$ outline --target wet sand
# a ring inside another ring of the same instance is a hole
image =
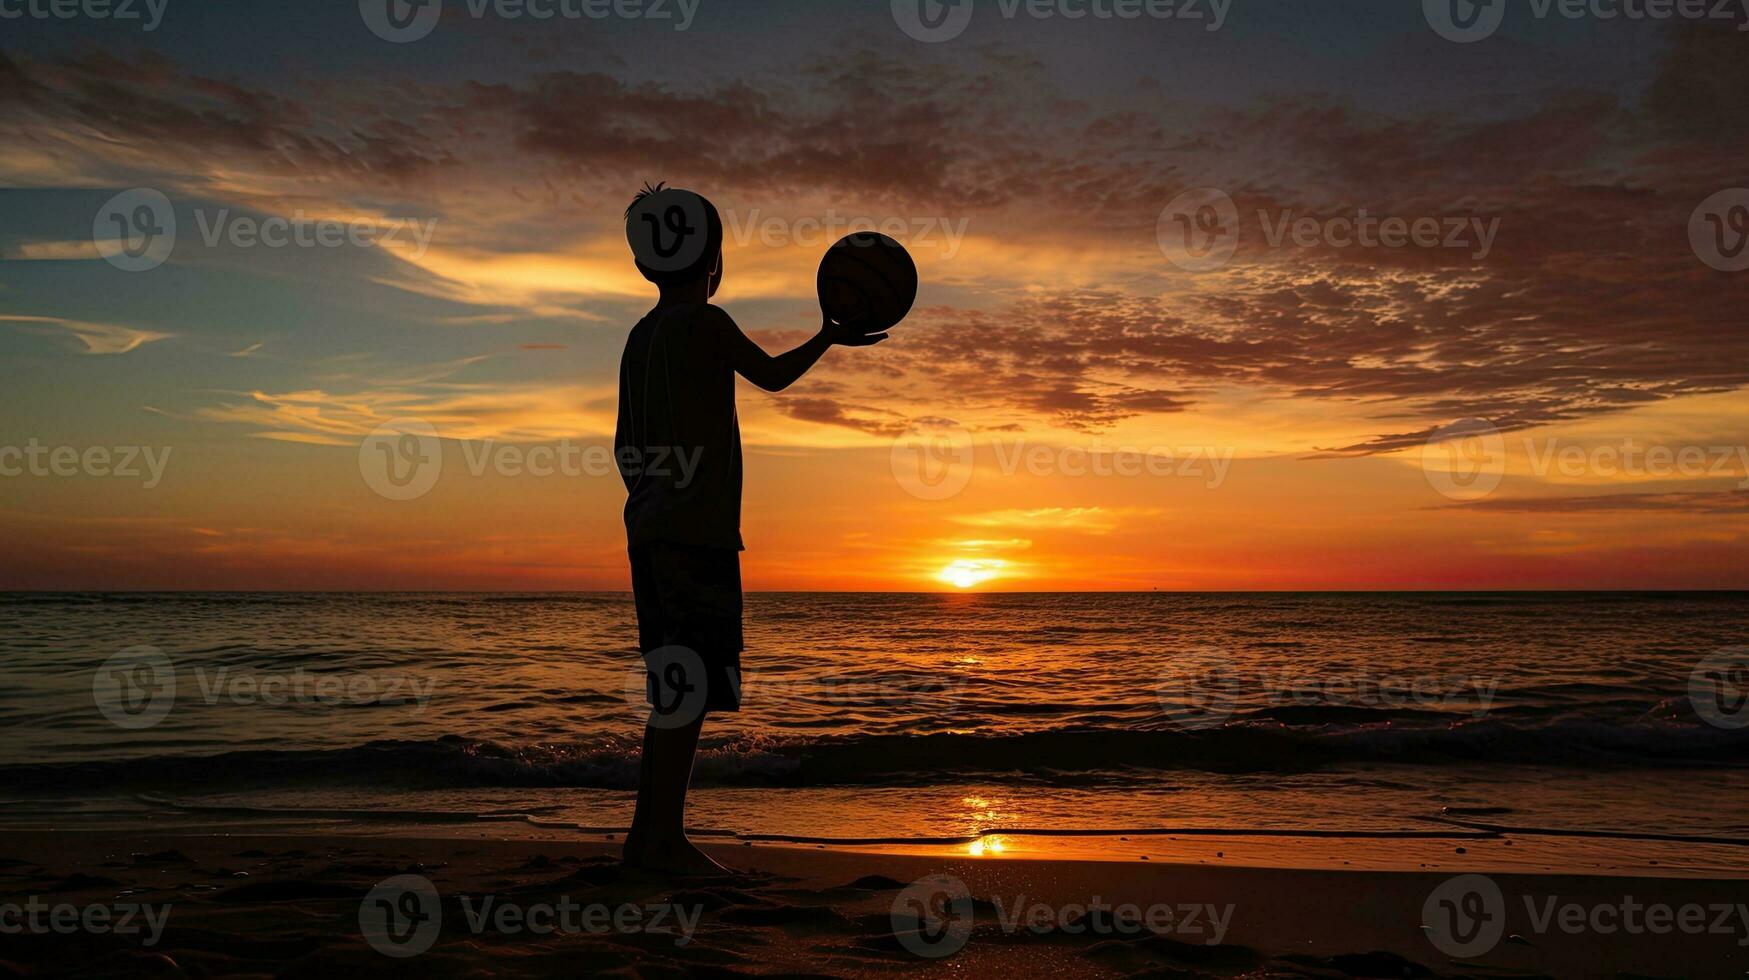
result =
[[[0,846],[0,905],[6,904],[0,975],[356,975],[362,973],[461,975],[866,975],[921,972],[927,975],[1422,976],[1432,975],[1741,976],[1749,966],[1749,927],[1735,903],[1749,901],[1749,881],[1642,864],[1632,875],[1529,872],[1501,862],[1506,849],[1473,852],[1465,842],[1419,842],[1422,857],[1449,855],[1441,866],[1402,870],[1418,856],[1317,870],[1254,866],[1284,842],[1104,841],[1103,861],[1075,849],[927,853],[730,844],[707,848],[740,873],[721,879],[664,880],[621,868],[613,842],[317,833],[155,833],[10,831]],[[1501,888],[1505,918],[1499,941],[1467,960],[1442,953],[1422,918],[1430,896],[1454,875],[1483,870]],[[1709,912],[1701,934],[1628,928],[1591,910],[1618,907],[1730,908],[1728,919]],[[132,909],[133,935],[52,926],[58,905],[63,926],[99,906],[115,925]],[[920,924],[918,896],[961,883],[965,899]],[[429,881],[438,914],[426,917],[403,885]],[[1584,908],[1588,924],[1567,932],[1558,909]],[[37,910],[35,930],[22,919],[27,901]]]

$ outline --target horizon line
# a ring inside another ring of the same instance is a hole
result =
[[[794,595],[1130,595],[1304,595],[1308,594],[1379,595],[1451,594],[1464,595],[1629,594],[1749,594],[1749,588],[1732,587],[1698,588],[1417,588],[1388,589],[1338,588],[1295,589],[1168,589],[1004,590],[951,589],[943,590],[793,589],[743,590],[743,594]],[[0,589],[0,595],[256,595],[325,594],[369,595],[447,594],[528,595],[633,594],[631,589],[478,589],[456,588],[430,589],[274,589],[59,588],[53,589]]]

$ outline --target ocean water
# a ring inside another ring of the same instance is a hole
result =
[[[744,710],[710,719],[696,776],[691,823],[706,831],[800,839],[926,839],[1013,828],[1060,830],[1184,827],[1394,832],[1431,830],[1453,820],[1532,828],[1749,838],[1749,728],[1732,728],[1749,625],[1749,596],[1738,594],[755,594],[747,596]],[[45,823],[143,818],[170,806],[313,820],[355,813],[434,824],[494,817],[597,832],[627,823],[645,704],[628,594],[43,594],[0,595],[1,821]]]

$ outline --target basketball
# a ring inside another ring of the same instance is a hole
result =
[[[866,333],[884,332],[900,322],[912,308],[918,285],[918,274],[913,260],[901,245],[887,236],[874,232],[856,232],[842,238],[828,249],[818,271],[817,288],[823,314],[837,322],[854,322]]]

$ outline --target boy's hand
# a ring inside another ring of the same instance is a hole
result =
[[[823,316],[821,334],[830,344],[856,347],[871,346],[887,339],[888,333],[867,333],[859,325],[865,318],[860,316],[841,322]]]

